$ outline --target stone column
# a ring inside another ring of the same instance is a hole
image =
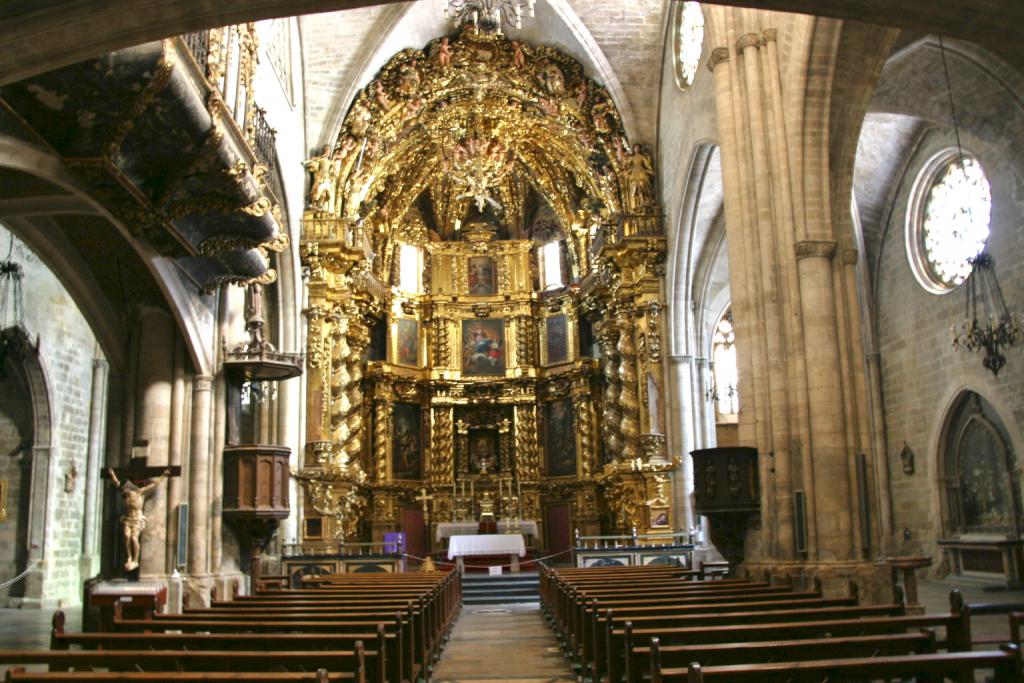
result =
[[[821,480],[829,485],[808,491],[808,521],[816,520],[818,560],[843,560],[855,558],[849,470],[846,453],[843,396],[839,371],[840,365],[839,350],[836,338],[836,318],[832,266],[832,261],[836,248],[835,242],[823,240],[805,240],[795,244],[801,292],[801,310],[806,339],[814,343],[807,346],[808,395],[811,426],[811,450],[814,467],[812,486]]]
[[[193,580],[205,580],[209,574],[208,555],[210,503],[209,480],[211,402],[213,377],[207,376],[197,376],[193,378],[192,391],[191,432],[189,475],[189,541],[188,572]]]
[[[169,457],[169,466],[179,466],[183,464],[184,441],[186,436],[187,387],[185,373],[184,344],[179,340],[175,349],[171,412],[171,427]],[[181,501],[185,473],[183,469],[182,476],[168,479],[168,500],[166,522],[167,533],[166,546],[166,573],[171,574],[177,566],[177,535],[178,507]]]
[[[107,386],[109,367],[107,361],[102,358],[95,358],[93,364],[87,460],[85,482],[85,507],[84,511],[81,568],[81,577],[94,577],[99,571],[100,567],[98,523],[101,494],[99,483],[99,474],[104,465],[104,449],[106,418]]]
[[[156,309],[146,309],[139,318],[137,330],[140,337],[139,352],[135,438],[148,440],[148,465],[157,467],[169,465],[174,348],[177,334],[173,320],[167,313]],[[166,481],[159,485],[149,494],[143,511],[149,523],[141,536],[140,577],[160,577],[166,574],[166,551],[167,485]]]
[[[669,421],[671,442],[675,447],[681,459],[681,466],[673,478],[673,490],[674,528],[679,529],[691,529],[694,525],[694,515],[692,502],[693,484],[693,467],[690,452],[697,447],[696,425],[700,425],[700,419],[693,399],[692,356],[670,356],[669,361],[670,383],[669,393],[677,401]]]

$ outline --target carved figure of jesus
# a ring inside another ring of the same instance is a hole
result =
[[[127,556],[124,566],[126,571],[131,571],[139,567],[140,547],[140,536],[146,525],[146,518],[143,513],[143,507],[146,495],[158,486],[170,473],[170,469],[165,469],[159,478],[142,487],[138,487],[130,480],[120,482],[112,468],[108,468],[109,476],[121,493],[125,508],[125,513],[120,519],[124,536]]]

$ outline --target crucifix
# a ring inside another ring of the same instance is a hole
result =
[[[428,572],[436,571],[430,552],[430,519],[429,504],[435,497],[427,493],[425,486],[421,491],[420,495],[415,497],[414,500],[421,503],[423,510],[427,552],[426,558],[421,566],[421,571]]]
[[[130,466],[117,468],[106,468],[102,475],[112,481],[121,493],[125,510],[120,519],[124,536],[127,557],[123,567],[129,572],[139,568],[140,546],[140,536],[146,525],[146,518],[142,511],[146,495],[158,486],[164,478],[180,476],[181,470],[180,466],[166,467],[155,467],[147,466],[148,452],[148,442],[140,441],[133,446]],[[154,482],[149,479],[154,476],[158,476]]]

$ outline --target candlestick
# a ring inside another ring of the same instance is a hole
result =
[[[457,493],[456,484],[453,478],[453,503],[457,497]]]
[[[475,498],[474,487],[474,480],[470,480],[471,489],[470,496],[471,498]]]
[[[517,479],[516,483],[517,491],[517,495],[520,501],[522,500],[521,487],[521,480]]]

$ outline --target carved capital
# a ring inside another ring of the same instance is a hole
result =
[[[841,252],[841,262],[845,265],[857,265],[859,258],[859,252],[855,249],[843,249]]]
[[[778,29],[765,29],[762,33],[762,44],[769,42],[777,42],[777,37]]]
[[[213,379],[213,377],[208,375],[196,375],[193,379],[193,393],[206,392],[211,391]]]
[[[827,240],[804,240],[795,243],[794,247],[796,256],[798,260],[810,257],[821,257],[830,259],[835,255],[837,244],[835,241]]]
[[[761,34],[755,33],[748,33],[743,35],[737,40],[736,47],[737,51],[741,52],[750,47],[756,47],[760,45],[762,38]]]
[[[729,53],[727,48],[721,47],[712,50],[712,51],[707,64],[709,71],[713,72],[718,65],[729,61]]]

